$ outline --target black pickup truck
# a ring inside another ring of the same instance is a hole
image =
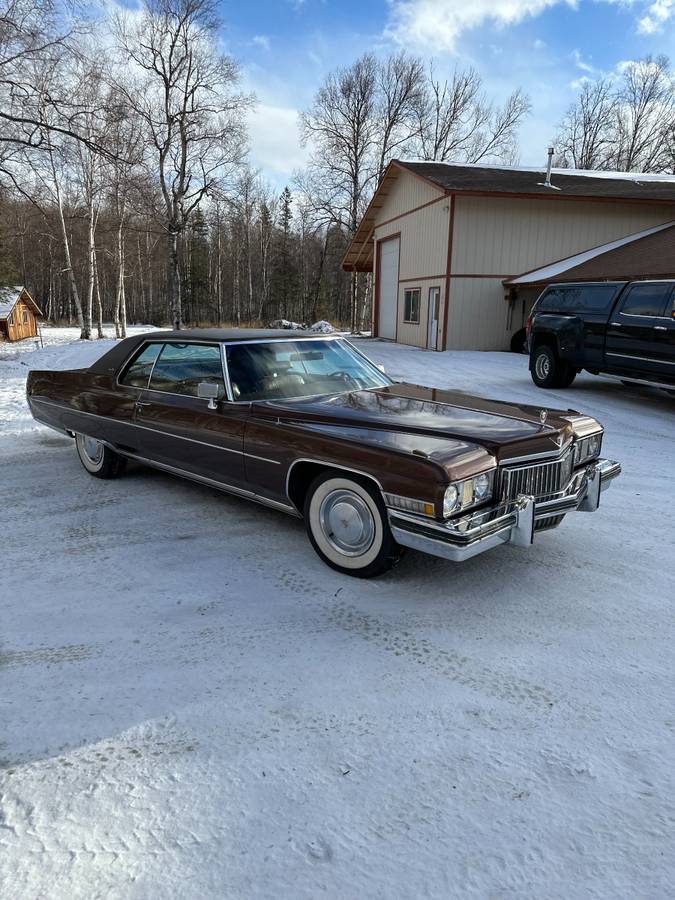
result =
[[[675,388],[675,281],[622,282],[550,284],[536,301],[526,326],[532,380],[541,388],[567,388],[582,369],[594,374],[607,373],[628,381],[643,381]]]

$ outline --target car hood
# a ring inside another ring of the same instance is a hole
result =
[[[542,408],[485,399],[461,392],[442,390],[404,383],[397,383],[385,388],[350,392],[326,396],[254,403],[259,413],[272,415],[290,423],[319,424],[341,430],[368,428],[448,439],[483,447],[500,462],[521,456],[558,451],[573,438],[575,418],[580,418],[574,411],[546,410],[544,416]]]

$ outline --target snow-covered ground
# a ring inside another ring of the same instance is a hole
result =
[[[410,552],[389,576],[366,583],[335,574],[314,555],[297,520],[168,476],[133,466],[118,481],[98,481],[83,472],[70,441],[31,422],[23,396],[27,368],[84,366],[107,346],[63,342],[76,335],[53,331],[44,351],[27,344],[0,348],[1,593],[0,626],[0,896],[9,900],[116,898],[147,900],[374,898],[668,898],[675,894],[675,574],[673,565],[675,401],[656,389],[628,389],[609,379],[582,376],[568,392],[539,392],[530,381],[524,356],[480,353],[437,354],[365,340],[360,346],[395,377],[525,402],[572,407],[597,415],[606,427],[605,453],[624,462],[624,474],[605,495],[597,514],[570,516],[559,530],[539,536],[531,549],[502,548],[458,566]]]

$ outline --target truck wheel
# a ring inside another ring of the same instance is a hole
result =
[[[560,360],[553,348],[545,344],[536,347],[532,354],[531,363],[531,378],[538,387],[547,388],[568,387],[573,381],[576,376],[576,371]]]
[[[127,460],[112,450],[100,441],[85,435],[77,433],[75,439],[77,452],[83,466],[89,474],[102,479],[109,479],[118,476],[125,469]]]
[[[309,487],[304,504],[304,518],[308,537],[318,555],[332,568],[347,575],[363,578],[371,578],[384,573],[398,562],[403,550],[394,540],[389,527],[386,510],[380,494],[365,480],[361,481],[337,471],[328,471],[319,475]]]

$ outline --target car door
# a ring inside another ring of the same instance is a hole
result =
[[[661,282],[638,282],[629,286],[610,319],[607,329],[605,348],[606,361],[609,369],[648,376],[657,372],[658,364],[654,362],[653,352],[655,327],[660,316],[671,293],[672,284]]]
[[[655,368],[655,374],[664,378],[675,379],[675,286],[673,286],[660,316],[656,318],[653,330],[654,337],[651,354]]]
[[[171,341],[166,343],[154,364],[148,385],[139,398],[136,422],[140,435],[141,455],[148,459],[179,471],[194,474],[228,485],[242,487],[245,480],[243,458],[243,438],[248,405],[230,403],[226,395],[220,343]],[[198,397],[198,385],[204,382],[218,386],[218,400],[210,401]]]

